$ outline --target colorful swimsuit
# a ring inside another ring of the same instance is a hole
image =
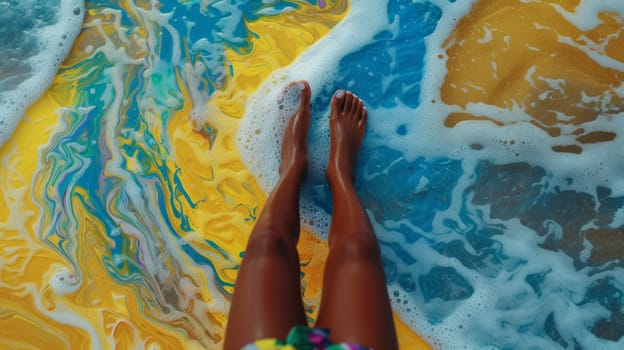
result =
[[[369,349],[354,343],[337,343],[333,344],[329,342],[329,331],[325,329],[311,328],[304,326],[297,326],[292,328],[287,337],[286,341],[275,339],[262,339],[244,346],[241,350],[369,350]]]

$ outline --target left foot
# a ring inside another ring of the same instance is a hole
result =
[[[299,95],[299,105],[296,111],[291,115],[283,136],[281,151],[281,161],[279,171],[281,176],[291,172],[303,178],[307,170],[308,161],[307,158],[307,138],[311,115],[310,98],[311,100],[311,89],[309,85],[306,81],[296,81],[291,83],[284,89],[282,99],[285,100],[294,95]],[[280,106],[280,108],[286,108],[286,106]]]

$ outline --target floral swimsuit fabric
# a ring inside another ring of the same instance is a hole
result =
[[[286,340],[270,339],[265,339],[259,340],[245,346],[240,350],[372,350],[355,343],[330,343],[329,338],[329,330],[326,329],[312,328],[305,326],[296,326],[291,329]]]

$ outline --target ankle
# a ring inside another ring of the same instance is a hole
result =
[[[299,161],[300,162],[295,162],[288,165],[280,169],[279,174],[280,172],[280,179],[289,179],[294,180],[300,183],[303,181],[307,173],[307,162]]]
[[[330,185],[333,183],[339,183],[341,184],[348,183],[352,185],[355,183],[355,171],[350,168],[341,168],[337,166],[329,166],[326,172],[326,176]]]

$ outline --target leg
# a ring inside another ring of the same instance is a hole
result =
[[[355,178],[354,168],[365,132],[367,113],[361,100],[351,93],[339,90],[332,99],[331,105],[330,124],[331,141],[327,177],[331,187],[334,204],[334,210],[329,236],[330,249],[325,268],[323,290],[317,325],[323,328],[330,328],[332,341],[337,342],[356,342],[371,348],[389,350],[398,349],[397,338],[392,316],[392,312],[387,292],[385,276],[381,262],[380,251],[377,239],[353,186]]]
[[[292,326],[307,324],[301,296],[299,259],[296,247],[296,242],[299,232],[299,190],[307,169],[307,135],[310,119],[310,86],[305,82],[296,82],[289,85],[286,91],[291,93],[296,89],[300,89],[300,106],[290,119],[283,138],[280,171],[280,180],[271,194],[250,236],[247,248],[238,276],[230,310],[224,345],[225,350],[237,350],[246,344],[262,338],[286,338],[288,332]]]

